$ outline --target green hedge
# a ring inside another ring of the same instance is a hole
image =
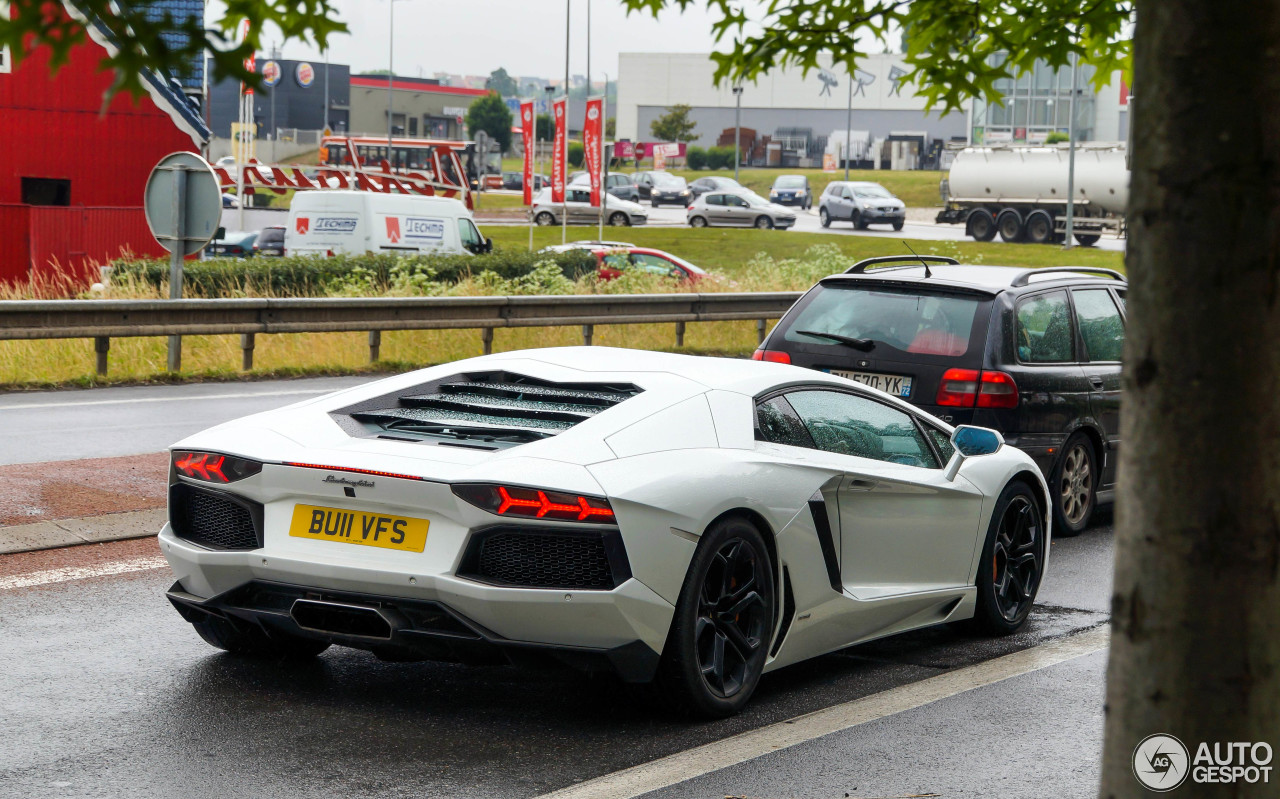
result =
[[[218,258],[187,262],[184,269],[184,290],[188,295],[210,297],[242,296],[247,293],[275,296],[325,296],[356,280],[384,289],[392,284],[394,271],[429,274],[432,282],[448,284],[487,272],[506,280],[531,274],[539,263],[553,262],[569,280],[574,280],[595,270],[595,259],[581,250],[558,254],[496,249],[491,253],[480,255],[434,255],[408,256],[398,253],[372,253],[321,258],[306,256],[285,257]],[[114,261],[111,281],[118,284],[133,281],[157,287],[168,285],[168,260],[129,259]]]
[[[584,145],[578,142],[570,142],[568,148],[568,157],[569,165],[576,169],[581,168],[584,162]]]
[[[687,149],[686,154],[688,168],[694,170],[701,170],[707,167],[708,157],[707,149],[700,147],[690,145]]]

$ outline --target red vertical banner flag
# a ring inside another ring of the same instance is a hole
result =
[[[523,168],[523,201],[526,206],[532,205],[534,192],[534,161],[536,146],[535,134],[536,128],[536,120],[534,110],[534,103],[531,101],[520,104],[522,143],[524,153]]]
[[[555,126],[551,179],[552,185],[552,203],[561,203],[565,202],[567,147],[567,98],[563,97],[553,102],[553,114]]]
[[[587,101],[584,127],[583,131],[584,159],[590,181],[591,191],[591,205],[598,208],[602,203],[602,150],[603,118],[604,113],[603,98],[594,98]]]

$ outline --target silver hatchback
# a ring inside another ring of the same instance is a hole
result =
[[[687,222],[692,227],[726,226],[731,227],[753,227],[761,229],[790,228],[796,223],[796,213],[792,210],[769,201],[749,190],[741,189],[733,191],[712,191],[700,196],[687,209]]]

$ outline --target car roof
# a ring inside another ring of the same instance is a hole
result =
[[[863,281],[926,285],[957,288],[978,289],[993,295],[1008,291],[1021,292],[1047,284],[1060,283],[1066,284],[1093,283],[1104,285],[1127,286],[1127,282],[1083,271],[1070,271],[1073,267],[1054,267],[1039,270],[1013,266],[954,264],[930,264],[928,277],[924,265],[894,266],[871,270],[858,274],[839,274],[830,276],[820,281]],[[1015,278],[1026,273],[1026,286],[1014,286]],[[1081,266],[1076,268],[1086,271],[1090,268]]]

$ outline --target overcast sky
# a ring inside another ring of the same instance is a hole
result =
[[[514,76],[527,75],[551,78],[564,74],[565,0],[395,0],[395,70],[398,75],[430,77],[434,72],[486,75],[501,66]],[[620,52],[709,52],[716,46],[711,33],[712,17],[701,2],[684,14],[669,10],[656,20],[649,13],[627,16],[619,0],[591,0],[591,69],[596,80],[617,75],[617,57]],[[389,0],[331,0],[351,33],[333,38],[329,54],[332,62],[349,64],[355,72],[388,68]],[[571,72],[582,75],[586,68],[586,17],[588,0],[572,0]],[[316,47],[292,41],[281,46],[281,57],[288,59],[323,60]],[[209,3],[209,20],[220,18],[226,7],[220,2]],[[281,39],[278,29],[263,36],[267,46]]]

